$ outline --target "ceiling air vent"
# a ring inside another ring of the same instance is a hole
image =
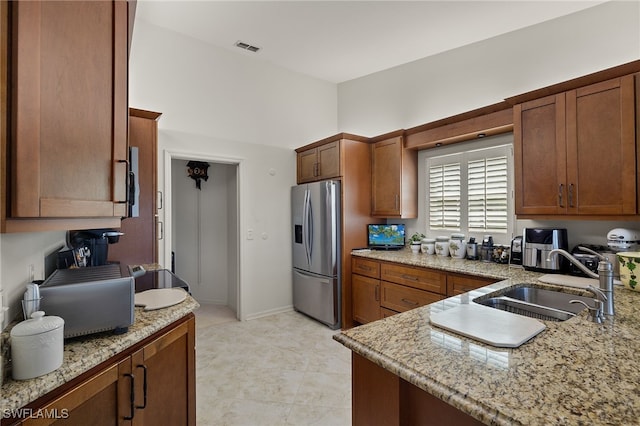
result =
[[[253,52],[257,52],[261,49],[259,47],[248,44],[241,41],[237,41],[235,44],[235,46]]]

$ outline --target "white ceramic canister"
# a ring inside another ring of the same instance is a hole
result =
[[[440,237],[436,237],[435,246],[435,251],[437,255],[442,256],[449,256],[449,237],[441,236]]]
[[[449,241],[449,251],[452,258],[456,258],[461,259],[466,257],[466,243],[464,242],[465,238],[464,234],[460,234],[456,233],[457,234],[451,234]]]
[[[421,249],[422,253],[431,255],[435,253],[435,239],[425,238],[423,238],[421,244]]]
[[[64,320],[56,316],[45,317],[43,311],[37,311],[32,314],[32,318],[19,323],[10,331],[11,339],[12,375],[14,380],[24,380],[34,378],[51,372],[62,366],[64,342]]]

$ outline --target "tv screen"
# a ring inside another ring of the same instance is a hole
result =
[[[368,244],[369,248],[378,249],[399,249],[405,246],[405,224],[368,224]]]

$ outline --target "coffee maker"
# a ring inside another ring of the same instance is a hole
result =
[[[67,231],[66,237],[67,247],[58,252],[57,269],[64,269],[74,267],[86,267],[106,265],[108,256],[108,245],[113,244],[118,242],[123,233],[112,229],[94,229],[92,230],[73,230]]]

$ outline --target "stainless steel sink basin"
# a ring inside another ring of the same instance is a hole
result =
[[[595,303],[593,298],[564,293],[559,291],[549,290],[529,286],[510,288],[502,293],[495,294],[493,297],[487,298],[482,297],[474,299],[474,302],[490,307],[530,317],[551,321],[564,321],[573,317],[578,313],[585,309],[584,305],[577,303],[570,303],[570,300],[581,300],[591,306]]]

